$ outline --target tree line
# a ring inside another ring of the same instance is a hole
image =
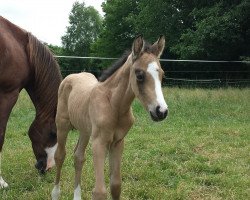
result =
[[[75,2],[69,15],[69,25],[65,34],[62,38],[62,47],[48,45],[56,55],[112,57],[119,57],[126,50],[131,48],[132,41],[137,35],[142,34],[146,40],[150,42],[154,41],[161,34],[165,35],[166,39],[166,48],[161,58],[176,59],[222,60],[250,60],[250,45],[249,41],[250,35],[250,2],[246,0],[193,0],[189,1],[183,0],[107,0],[102,5],[104,14],[103,18],[93,7],[87,7],[85,3]],[[60,58],[59,63],[62,69],[67,73],[71,73],[71,69],[78,70],[86,70],[91,71],[97,75],[99,71],[109,65],[110,61],[74,59],[66,59]],[[178,63],[163,63],[164,67],[171,71],[186,71],[191,68],[197,71],[199,64],[189,63],[180,64]],[[171,74],[178,77],[193,76],[201,76],[207,78],[213,78],[219,74],[214,73],[210,74],[206,73],[190,73],[186,74],[182,73]],[[230,74],[220,74],[221,79],[226,76],[236,76],[236,78],[250,78],[248,74],[244,73]],[[245,64],[236,65],[237,71],[244,71],[249,70],[249,65]],[[221,64],[215,64],[220,68],[215,68],[220,71],[230,70],[232,67]],[[206,71],[214,70],[214,64],[208,64]]]

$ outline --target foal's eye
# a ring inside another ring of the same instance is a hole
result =
[[[143,82],[144,80],[144,76],[145,76],[143,71],[141,70],[135,70],[136,77],[138,82]]]

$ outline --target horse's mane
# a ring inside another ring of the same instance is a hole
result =
[[[103,71],[101,75],[98,80],[101,82],[104,82],[106,80],[120,68],[126,61],[131,52],[129,51],[125,51],[123,55],[110,66],[110,67]]]
[[[58,90],[62,77],[60,71],[59,66],[53,55],[48,48],[44,45],[34,36],[30,33],[28,33],[28,41],[27,50],[32,71],[34,72],[34,77],[32,82],[32,86],[31,86],[34,91],[35,99],[39,99],[39,108],[45,108],[48,113],[53,111],[50,109],[55,109],[57,102],[57,96]]]

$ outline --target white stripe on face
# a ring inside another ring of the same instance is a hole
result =
[[[152,62],[148,64],[147,72],[153,77],[155,85],[156,100],[158,105],[160,106],[160,110],[161,112],[165,112],[168,108],[168,107],[165,101],[162,91],[161,86],[161,82],[159,78],[159,69],[160,69],[157,63],[156,62]],[[150,108],[153,105],[149,105]]]
[[[47,165],[46,170],[50,169],[51,168],[55,165],[54,155],[58,145],[57,142],[53,147],[49,147],[45,148],[45,150],[47,154]]]

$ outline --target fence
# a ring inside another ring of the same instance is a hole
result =
[[[223,87],[227,86],[248,87],[250,86],[250,61],[220,61],[198,60],[180,60],[164,59],[160,59],[162,67],[165,72],[165,76],[162,84],[169,86],[202,87]],[[70,67],[64,67],[62,70],[62,74],[65,76],[72,73],[77,73],[81,71],[85,71],[90,72],[98,76],[100,75],[103,69],[100,65],[109,66],[109,64],[118,58],[92,57],[63,56],[56,56],[60,64],[66,66],[62,62],[62,58],[65,62],[65,59],[86,59],[91,61],[98,60],[99,64],[99,67],[92,67],[96,65],[96,62],[93,62],[91,66],[77,66],[80,62],[74,66]],[[109,61],[105,63],[102,61]]]

